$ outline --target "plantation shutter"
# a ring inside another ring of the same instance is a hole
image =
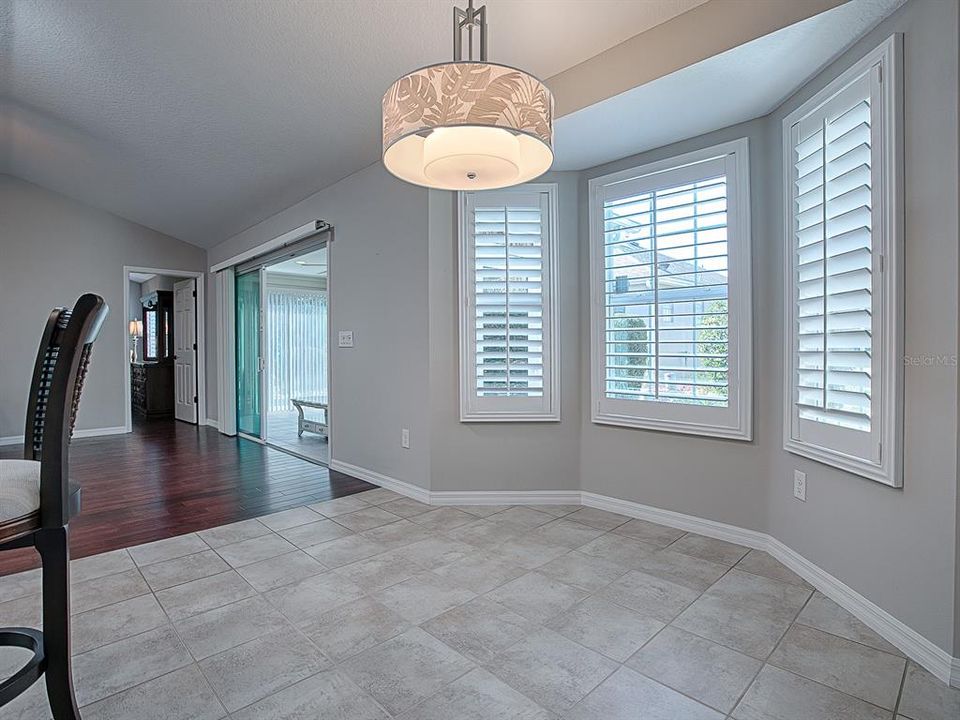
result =
[[[785,241],[785,361],[784,450],[896,487],[902,486],[903,380],[903,345],[902,36],[894,34],[847,69],[783,119]]]
[[[466,320],[461,330],[469,335],[466,345],[467,361],[461,365],[469,409],[481,413],[546,413],[551,409],[551,334],[550,251],[549,192],[492,191],[465,194],[464,201],[466,239],[461,280],[467,287]]]
[[[880,447],[874,431],[875,378],[880,376],[879,353],[873,352],[882,330],[878,278],[881,260],[874,247],[876,171],[873,153],[875,132],[871,97],[873,75],[867,72],[793,126],[791,140],[793,149],[794,327],[795,414],[796,434],[816,441],[830,432],[855,454],[879,459]],[[817,423],[821,428],[803,426]]]
[[[618,187],[603,202],[603,241],[605,364],[604,392],[607,399],[640,400],[727,408],[729,395],[727,184],[725,159],[719,158],[663,175],[662,184],[649,189]]]

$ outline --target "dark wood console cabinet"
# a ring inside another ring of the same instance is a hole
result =
[[[174,411],[174,367],[172,362],[144,362],[131,364],[131,400],[133,412],[141,416],[150,418],[165,417],[173,417]]]

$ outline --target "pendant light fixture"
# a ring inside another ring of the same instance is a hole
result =
[[[475,190],[505,187],[532,180],[549,169],[553,160],[553,97],[546,85],[528,73],[508,66],[487,62],[486,7],[475,8],[470,0],[467,9],[454,8],[454,61],[424,67],[402,77],[394,83],[384,96],[382,104],[383,162],[388,171],[403,180],[418,185],[445,190]],[[479,61],[473,58],[473,30],[479,27]],[[468,60],[463,59],[463,30],[468,32]]]

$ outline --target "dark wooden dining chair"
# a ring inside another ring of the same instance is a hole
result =
[[[42,561],[42,631],[30,628],[0,628],[0,646],[14,646],[32,651],[32,658],[21,669],[0,684],[0,709],[21,694],[45,674],[50,708],[55,720],[80,720],[74,693],[71,668],[69,535],[68,522],[80,508],[80,488],[69,481],[69,445],[93,344],[109,311],[105,301],[95,294],[82,295],[72,310],[57,307],[51,313],[43,331],[29,394],[24,439],[24,459],[0,459],[0,551],[35,546]]]

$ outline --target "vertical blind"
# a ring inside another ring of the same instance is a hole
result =
[[[327,398],[327,296],[325,291],[308,289],[268,286],[266,292],[268,367],[269,413],[292,412],[291,398]]]
[[[837,95],[821,109],[794,126],[793,144],[794,158],[795,321],[796,325],[795,360],[797,390],[795,398],[799,418],[865,432],[871,431],[873,304],[871,105],[869,75]]]
[[[479,195],[473,215],[475,316],[476,349],[475,360],[475,390],[478,397],[542,397],[544,392],[543,261],[543,221],[541,206],[533,204],[504,205],[482,203],[483,195]]]
[[[727,407],[729,383],[728,316],[727,179],[721,163],[708,162],[697,180],[689,182],[690,168],[683,168],[684,178],[671,183],[667,172],[661,188],[603,200],[604,334],[604,388],[605,398]]]

